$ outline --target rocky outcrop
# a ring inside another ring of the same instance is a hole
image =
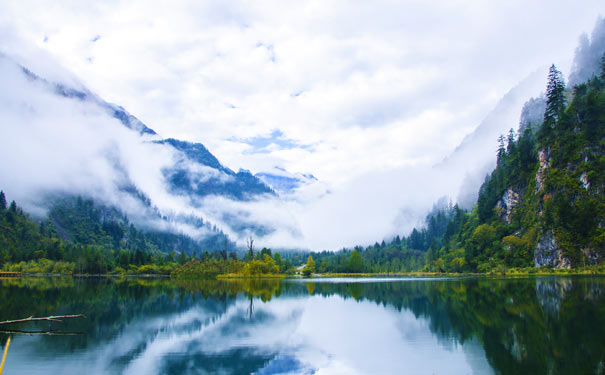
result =
[[[558,247],[554,233],[550,231],[543,232],[538,243],[534,253],[534,263],[536,267],[542,267],[544,266],[554,268],[560,268],[571,269],[571,263],[569,259],[563,255],[562,249]]]
[[[586,171],[584,171],[579,178],[583,188],[587,189],[585,190],[590,190],[590,183],[588,180],[588,176]]]
[[[550,157],[548,151],[543,149],[539,149],[538,152],[539,163],[539,167],[536,176],[536,192],[543,190],[545,179],[545,174],[546,170],[549,166],[550,162]]]
[[[511,217],[512,211],[519,201],[520,194],[511,187],[509,187],[504,193],[500,200],[497,203],[496,207],[500,217],[508,224],[512,223],[511,222]]]

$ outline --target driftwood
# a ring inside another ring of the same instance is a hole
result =
[[[42,335],[65,336],[71,336],[82,335],[85,333],[81,332],[74,332],[52,331],[31,331],[9,330],[0,330],[0,334],[14,334],[37,335]]]
[[[74,318],[84,318],[85,316],[81,314],[77,314],[79,315],[66,315],[54,316],[35,318],[31,315],[29,318],[14,320],[9,320],[0,322],[0,325],[12,324],[17,323],[36,321],[44,321],[61,322],[63,321],[59,319]]]

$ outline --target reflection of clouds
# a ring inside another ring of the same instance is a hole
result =
[[[318,368],[318,374],[341,374],[346,367],[346,374],[362,374],[377,373],[394,374],[399,373],[436,374],[464,374],[473,373],[460,346],[447,350],[439,345],[436,337],[431,333],[426,321],[416,319],[412,313],[407,311],[401,312],[366,301],[358,302],[337,297],[328,298],[311,297],[307,303],[297,334],[304,338],[304,345],[311,346],[317,353],[317,364],[329,359]],[[405,337],[401,333],[401,324],[406,326],[405,331],[415,333]]]
[[[252,320],[247,319],[248,301],[242,298],[226,310],[225,313],[212,319],[198,329],[186,331],[176,335],[172,329],[161,332],[148,343],[144,351],[133,361],[129,365],[125,373],[130,374],[149,374],[158,373],[164,359],[174,353],[186,354],[186,358],[199,354],[220,356],[241,348],[247,349],[248,355],[273,356],[286,346],[300,313],[296,309],[296,305],[289,304],[287,309],[268,309],[266,304],[258,303]],[[189,324],[186,319],[181,324]]]
[[[317,374],[321,375],[344,374],[454,374],[485,373],[489,368],[483,351],[477,341],[445,347],[431,331],[427,319],[417,318],[409,311],[401,311],[365,300],[357,301],[336,295],[328,297],[318,296],[283,295],[264,303],[258,299],[254,299],[254,313],[251,319],[248,313],[249,299],[241,296],[218,309],[210,299],[177,313],[169,313],[160,318],[134,320],[117,336],[79,352],[40,360],[48,373],[53,371],[95,374],[113,373],[136,374],[214,374],[253,373],[261,375],[274,374]],[[22,368],[9,368],[12,373],[28,372],[31,368],[26,359],[36,354],[26,349],[14,354],[22,356],[17,362]]]

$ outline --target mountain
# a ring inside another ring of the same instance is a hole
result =
[[[235,172],[221,165],[217,158],[201,143],[195,143],[168,138],[154,141],[155,143],[170,146],[179,153],[179,158],[174,165],[163,170],[165,177],[169,181],[172,192],[197,198],[209,195],[223,195],[240,200],[251,199],[260,194],[276,194],[269,187],[246,171]],[[159,136],[156,132],[127,111],[122,107],[106,102],[90,91],[84,88],[74,88],[62,83],[52,82],[40,77],[25,67],[20,66],[23,72],[30,80],[41,83],[49,90],[63,97],[90,103],[103,109],[110,116],[118,120],[126,127],[142,135]],[[208,173],[195,173],[201,165],[213,169],[214,176],[208,177]],[[221,173],[229,177],[224,177]]]
[[[292,173],[283,168],[275,166],[270,170],[257,173],[254,175],[261,180],[267,185],[282,195],[292,194],[295,190],[304,186],[312,184],[318,181],[316,177],[311,174]]]
[[[60,96],[77,100],[90,102],[105,110],[107,114],[119,120],[124,126],[141,134],[156,135],[155,131],[149,128],[137,118],[126,111],[123,107],[108,103],[104,101],[96,95],[84,87],[77,88],[71,87],[66,84],[57,82],[50,82],[34,73],[24,66],[19,65],[24,75],[31,81],[42,84],[47,90],[51,91]],[[1,54],[0,54],[0,58],[8,58]]]
[[[518,123],[524,103],[533,96],[538,95],[543,89],[545,69],[541,69],[534,72],[505,94],[495,107],[476,128],[473,132],[467,135],[451,154],[438,164],[433,167],[442,174],[448,171],[456,171],[457,175],[462,178],[457,199],[459,206],[469,208],[475,203],[479,188],[485,177],[496,165],[495,148],[495,143],[500,135],[505,134]],[[538,113],[538,117],[544,114]]]
[[[588,80],[600,71],[603,51],[605,51],[605,18],[599,17],[591,34],[590,39],[586,33],[581,36],[579,45],[576,49],[571,72],[569,76],[568,84],[572,87]]]
[[[260,179],[252,175],[249,171],[241,170],[236,173],[225,167],[200,143],[193,143],[170,138],[156,142],[160,144],[169,145],[180,153],[178,161],[172,167],[163,169],[164,176],[169,183],[171,192],[189,197],[193,202],[197,198],[202,198],[209,195],[221,195],[237,200],[250,200],[257,196],[266,194],[275,196],[275,192]],[[211,168],[212,172],[208,173],[207,169],[200,170],[200,166]]]
[[[80,198],[93,201],[95,206],[115,209],[127,216],[140,229],[152,233],[164,232],[187,236],[199,245],[196,251],[220,249],[227,238],[216,226],[220,226],[233,236],[243,235],[259,227],[252,218],[235,215],[230,211],[232,205],[275,196],[275,192],[258,178],[246,171],[235,172],[221,164],[204,145],[169,138],[165,139],[122,107],[105,101],[76,80],[67,78],[69,73],[46,72],[54,79],[46,78],[43,72],[35,72],[12,58],[0,53],[0,75],[4,83],[0,96],[0,121],[6,125],[3,130],[7,143],[0,152],[0,157],[13,161],[0,167],[0,178],[7,193],[23,204],[24,209],[42,222],[61,200]],[[225,205],[220,207],[215,206],[217,196]],[[186,245],[187,251],[193,252],[193,246]],[[217,235],[223,239],[213,240]]]
[[[427,262],[430,269],[442,271],[489,271],[493,269],[516,267],[537,267],[572,268],[601,263],[605,256],[605,200],[603,194],[605,186],[605,149],[603,143],[605,136],[605,70],[598,76],[565,92],[562,77],[552,66],[546,99],[547,104],[543,125],[536,131],[528,127],[517,138],[513,133],[500,146],[496,168],[481,187],[477,203],[470,214],[466,214],[440,250],[427,253]],[[571,98],[566,106],[565,97]]]

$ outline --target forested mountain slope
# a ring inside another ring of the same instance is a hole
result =
[[[546,107],[543,124],[539,128],[527,127],[518,136],[512,129],[507,138],[501,137],[497,166],[482,186],[477,204],[470,213],[464,214],[454,233],[444,238],[444,246],[437,251],[430,250],[427,255],[427,268],[436,271],[487,271],[499,267],[513,267],[544,266],[558,268],[569,268],[602,262],[605,255],[605,201],[603,193],[605,177],[605,55],[600,75],[567,90],[561,75],[553,65],[550,70],[546,98]]]

